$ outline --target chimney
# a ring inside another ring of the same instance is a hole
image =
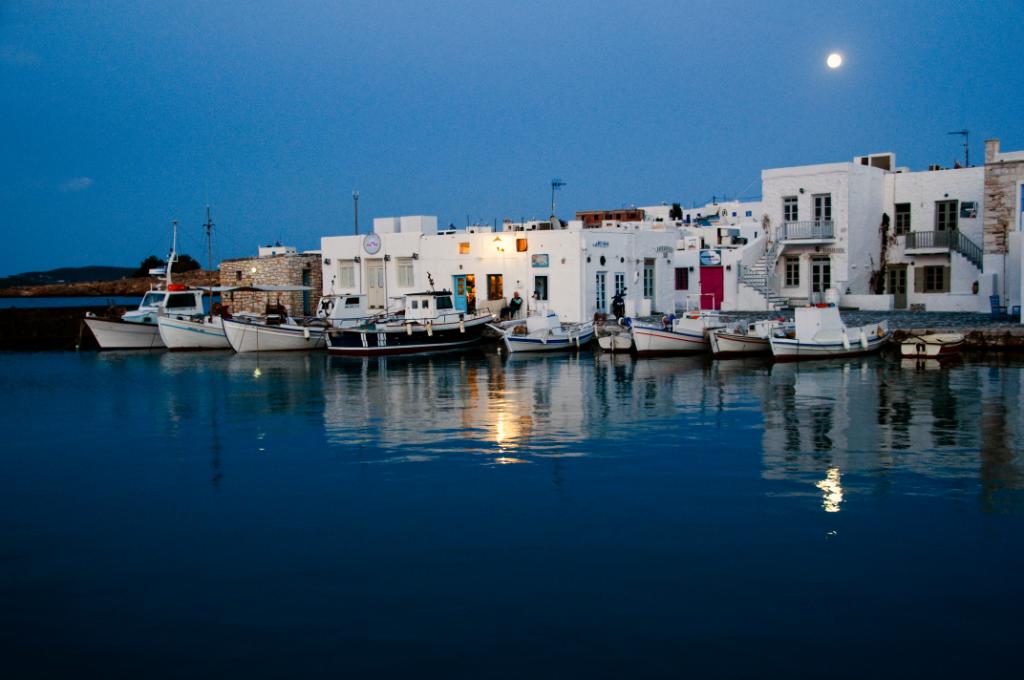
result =
[[[985,164],[993,163],[1000,150],[1000,140],[996,138],[985,140]]]

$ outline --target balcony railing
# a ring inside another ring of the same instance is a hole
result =
[[[834,239],[834,222],[830,221],[799,221],[797,222],[783,222],[781,229],[781,236],[780,240],[784,241],[805,240],[825,240]]]
[[[983,257],[983,249],[957,230],[947,230],[945,231],[928,231],[908,232],[905,236],[905,250],[909,251],[917,249],[934,249],[951,250],[959,253],[980,269],[982,269]]]

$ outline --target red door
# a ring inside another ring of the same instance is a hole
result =
[[[722,266],[715,267],[700,267],[700,291],[701,309],[711,309],[718,310],[721,308],[721,304],[724,293],[724,271]]]

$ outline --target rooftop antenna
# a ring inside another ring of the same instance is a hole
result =
[[[354,204],[354,232],[357,236],[360,232],[359,227],[359,194],[358,190],[353,190],[352,196]]]
[[[165,276],[165,288],[170,286],[172,282],[172,273],[173,265],[177,260],[177,230],[178,220],[172,220],[172,243],[167,262]]]
[[[551,181],[551,188],[552,192],[551,197],[551,216],[554,217],[556,213],[556,207],[555,194],[557,190],[566,185],[566,183],[559,178],[553,178]]]
[[[964,139],[963,145],[964,151],[964,167],[970,167],[969,160],[969,130],[965,129],[957,131],[953,131],[946,133],[949,135],[961,135]]]

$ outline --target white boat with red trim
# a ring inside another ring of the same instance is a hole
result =
[[[755,355],[760,354],[772,354],[769,339],[771,335],[783,329],[784,321],[779,319],[766,319],[713,330],[709,333],[712,354],[717,358],[723,358]]]
[[[848,328],[842,321],[837,307],[829,304],[797,308],[795,312],[795,323],[793,331],[782,335],[771,335],[769,340],[774,358],[780,361],[790,361],[854,356],[879,351],[891,338],[887,320],[858,327]]]
[[[594,327],[592,322],[578,323],[562,323],[555,312],[549,311],[521,319],[489,324],[491,328],[501,334],[502,339],[509,352],[545,352],[578,349],[589,343],[594,335]]]
[[[718,312],[714,310],[689,310],[678,318],[667,316],[658,324],[633,321],[631,329],[633,341],[638,355],[663,354],[685,354],[702,353],[710,351],[709,331],[721,326]]]

